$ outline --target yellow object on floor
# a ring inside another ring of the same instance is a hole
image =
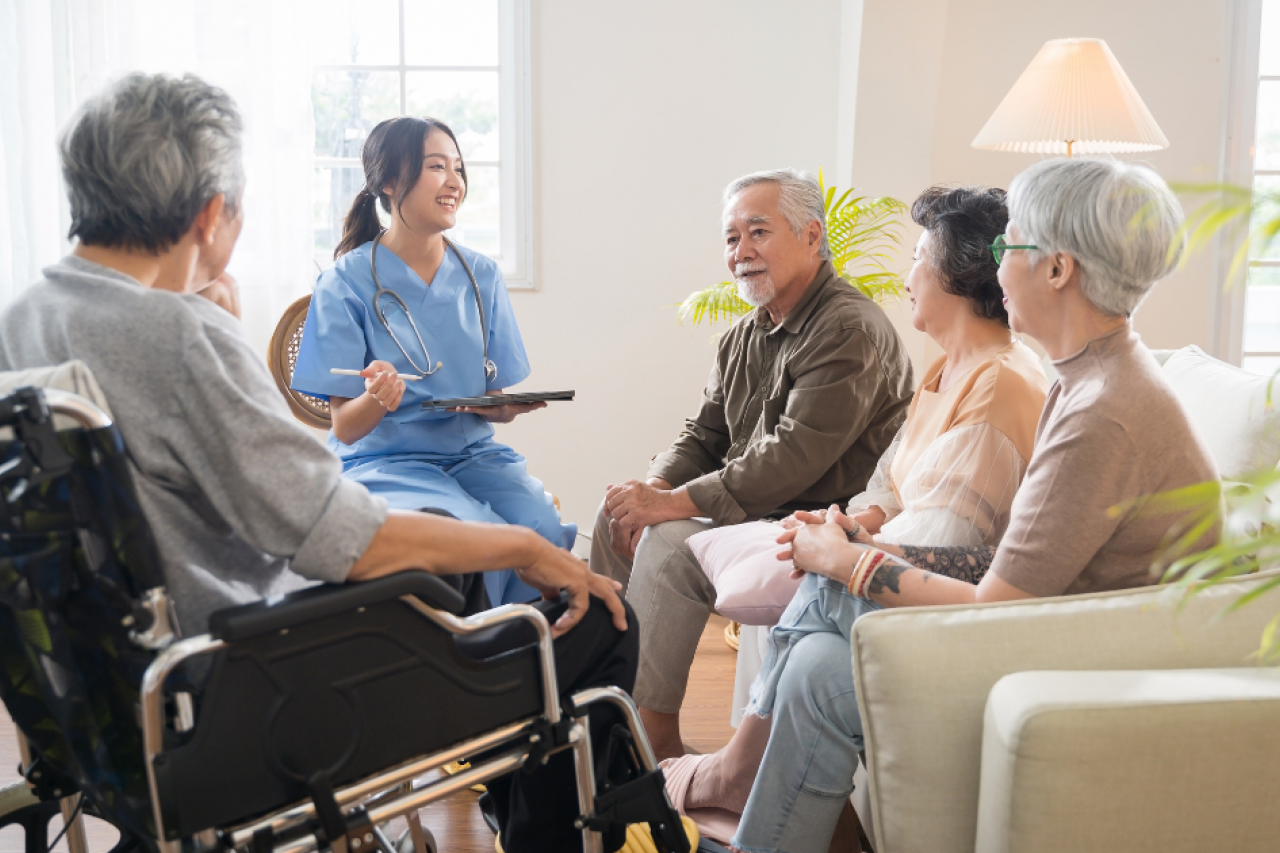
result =
[[[441,769],[446,775],[452,776],[464,771],[470,769],[471,765],[467,762],[463,761],[456,761],[442,766]],[[470,786],[469,790],[479,793],[484,793],[488,790],[482,783]]]
[[[725,627],[724,634],[724,639],[727,645],[735,652],[739,650],[741,626],[739,622],[731,622]]]
[[[658,853],[654,843],[647,823],[632,824],[627,827],[626,842],[623,847],[619,849],[618,853]],[[691,850],[695,850],[700,842],[700,835],[695,825],[691,819],[685,816],[681,816],[682,825],[689,841]],[[504,853],[499,837],[495,837],[495,853]]]

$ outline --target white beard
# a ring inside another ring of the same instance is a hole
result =
[[[735,281],[740,298],[745,302],[753,307],[759,307],[768,303],[776,296],[776,288],[771,277],[767,272],[754,280],[750,280],[740,277],[744,272],[755,271],[743,263],[735,271]]]

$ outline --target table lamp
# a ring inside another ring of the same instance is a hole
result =
[[[1100,39],[1070,38],[1046,42],[972,142],[974,148],[991,150],[1058,155],[1147,152],[1167,148],[1170,144],[1106,43]]]

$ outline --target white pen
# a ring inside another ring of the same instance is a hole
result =
[[[360,370],[332,368],[330,373],[335,375],[352,376],[363,376]],[[419,381],[422,377],[417,375],[405,374],[396,374],[398,378],[407,381]]]

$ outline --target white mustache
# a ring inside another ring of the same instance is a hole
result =
[[[740,262],[735,265],[734,272],[735,276],[740,277],[746,274],[761,272],[766,272],[767,266],[763,264],[752,264],[745,262]]]

